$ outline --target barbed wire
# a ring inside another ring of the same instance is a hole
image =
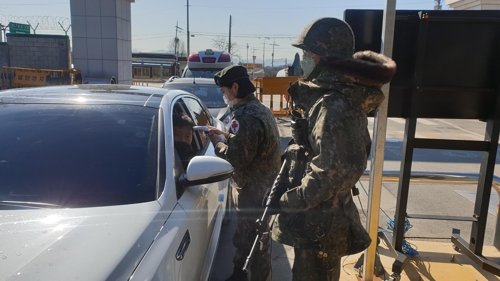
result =
[[[67,29],[69,28],[71,23],[69,18],[64,17],[42,16],[16,16],[0,14],[0,23],[6,26],[10,22],[20,23],[25,24],[30,24],[33,28],[37,28],[37,30],[62,30],[62,28]]]

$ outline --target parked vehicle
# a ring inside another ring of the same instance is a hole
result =
[[[187,92],[125,85],[78,85],[1,91],[0,96],[0,218],[0,280],[207,280],[214,260],[222,224],[226,211],[229,179],[234,169],[228,162],[215,156],[212,144],[204,132],[194,131],[191,148],[197,152],[185,171],[173,143],[172,114],[186,113],[198,125],[212,125],[222,129],[222,123],[214,118],[198,97]]]
[[[162,88],[170,90],[181,90],[186,91],[195,95],[204,103],[209,110],[212,116],[216,116],[217,119],[224,123],[225,127],[229,130],[231,118],[231,108],[225,104],[222,93],[219,86],[217,86],[213,78],[177,78],[163,84]]]
[[[199,78],[213,78],[214,74],[226,67],[231,65],[232,61],[231,56],[228,52],[224,51],[215,51],[211,49],[206,49],[206,50],[191,54],[188,58],[187,65],[183,72],[181,76],[183,78],[188,78],[192,77]]]

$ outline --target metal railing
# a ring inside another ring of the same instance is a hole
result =
[[[291,83],[302,79],[302,77],[294,76],[290,77],[260,77],[253,80],[253,82],[256,88],[256,97],[263,103],[268,106],[275,116],[286,116],[291,110],[291,104],[288,100],[288,94],[287,90]]]

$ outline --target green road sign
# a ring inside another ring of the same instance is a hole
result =
[[[10,33],[17,34],[30,34],[30,25],[26,24],[22,24],[18,23],[10,22],[8,26],[9,28]]]

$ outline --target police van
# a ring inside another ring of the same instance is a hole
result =
[[[187,65],[183,72],[181,76],[183,78],[188,78],[192,77],[197,78],[213,78],[214,74],[226,67],[232,64],[231,60],[231,55],[226,51],[217,51],[210,49],[206,49],[206,50],[191,54],[188,58]]]

